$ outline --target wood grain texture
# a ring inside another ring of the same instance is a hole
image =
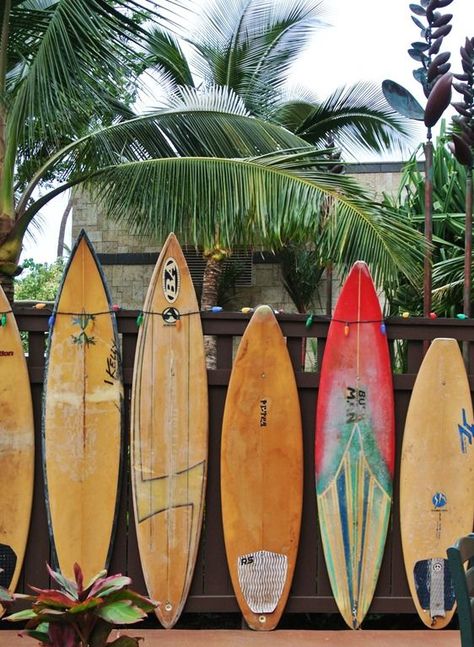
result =
[[[315,461],[318,514],[325,559],[334,598],[345,621],[352,628],[359,628],[372,602],[383,556],[391,507],[394,460],[394,403],[390,359],[380,305],[367,265],[359,261],[354,265],[341,290],[330,326],[322,363],[316,415]]]
[[[34,474],[34,426],[32,402],[28,371],[22,343],[14,315],[3,290],[0,285],[0,312],[4,319],[4,324],[0,326],[0,506],[0,568],[4,570],[0,575],[0,583],[11,590],[15,590],[23,563],[28,535],[32,505]]]
[[[437,629],[445,627],[450,621],[455,611],[454,601],[449,602],[450,577],[446,572],[446,602],[452,607],[444,609],[444,615],[432,615],[430,608],[434,603],[429,596],[425,603],[421,597],[423,589],[435,590],[431,569],[444,569],[447,549],[460,537],[472,531],[474,515],[474,447],[473,440],[474,424],[470,390],[460,349],[456,340],[437,338],[431,344],[419,370],[410,401],[405,424],[400,469],[400,509],[402,548],[410,591],[419,615],[425,625]],[[427,573],[421,572],[415,583],[415,566],[428,560],[432,560]]]
[[[277,625],[286,603],[294,571],[298,546],[301,520],[303,464],[301,418],[295,378],[283,335],[270,306],[260,306],[254,313],[241,340],[232,370],[225,406],[222,431],[221,460],[221,489],[223,524],[227,561],[237,601],[247,623],[252,629],[271,630]]]
[[[86,581],[100,570],[107,568],[114,529],[121,460],[123,391],[116,324],[104,280],[91,244],[83,230],[78,238],[65,271],[50,327],[50,340],[47,357],[43,414],[43,441],[46,493],[50,533],[56,564],[64,575],[72,578],[75,561],[82,567]]]
[[[170,628],[177,622],[186,601],[194,570],[202,522],[208,459],[208,409],[207,376],[200,314],[190,274],[180,246],[174,234],[170,234],[157,261],[149,286],[143,310],[143,322],[139,330],[135,359],[132,392],[132,478],[135,518],[141,563],[149,595],[161,603],[155,614],[165,628]]]

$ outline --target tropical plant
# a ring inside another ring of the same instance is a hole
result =
[[[36,587],[30,587],[36,595],[14,594],[14,598],[32,602],[31,608],[6,616],[5,620],[12,622],[27,621],[24,633],[33,638],[46,647],[104,647],[109,644],[118,647],[137,647],[141,638],[124,636],[108,642],[109,637],[115,625],[126,625],[139,622],[156,607],[157,603],[129,589],[131,579],[120,574],[108,576],[105,570],[100,572],[88,583],[84,586],[82,569],[75,563],[74,568],[75,581],[70,580],[47,566],[50,577],[59,587],[54,589],[40,589]]]
[[[0,51],[0,147],[6,151],[0,174],[0,263],[4,281],[18,272],[18,260],[24,233],[42,206],[63,190],[82,184],[94,191],[115,220],[128,222],[132,232],[149,234],[162,241],[172,229],[185,241],[206,247],[213,263],[217,255],[237,244],[254,243],[277,249],[293,239],[314,239],[321,202],[334,199],[325,243],[338,263],[349,265],[360,256],[359,240],[368,260],[380,274],[395,276],[399,268],[413,278],[413,256],[420,254],[420,238],[388,212],[384,213],[353,180],[335,173],[329,150],[319,149],[280,125],[250,115],[241,98],[228,88],[210,87],[206,93],[187,88],[177,92],[167,106],[153,113],[123,121],[128,112],[108,90],[118,77],[120,82],[138,54],[135,41],[149,38],[142,25],[143,14],[133,0],[122,0],[105,5],[99,0],[27,0],[15,2],[7,0],[0,13],[3,27]],[[35,200],[34,191],[44,179],[58,178],[60,184]],[[115,111],[121,118],[103,126],[103,116]],[[19,168],[25,169],[21,182],[14,174]],[[86,126],[97,125],[93,132],[83,135]],[[253,55],[242,69],[257,60]],[[259,17],[254,2],[253,7],[253,17]],[[157,21],[156,13],[147,15]]]
[[[56,194],[51,182],[67,178],[78,169],[71,167],[70,144],[90,130],[131,115],[128,105],[133,101],[135,86],[130,82],[136,71],[136,41],[146,35],[142,23],[156,7],[154,2],[146,0],[139,5],[131,0],[104,3],[99,0],[4,0],[0,5],[0,279],[8,295],[12,298],[12,278],[22,271],[18,264],[24,234],[41,206]],[[37,204],[38,187],[47,190]]]
[[[194,106],[196,92],[183,92],[183,88],[205,91],[218,87],[225,88],[238,96],[248,113],[268,123],[280,124],[303,140],[324,149],[327,160],[335,159],[333,164],[325,165],[324,172],[337,173],[344,167],[339,163],[339,146],[347,153],[362,149],[379,152],[400,144],[407,135],[408,123],[388,107],[380,90],[371,84],[359,83],[349,88],[339,88],[322,101],[309,91],[290,87],[292,65],[314,36],[315,31],[325,25],[320,19],[322,2],[303,0],[286,2],[253,0],[211,0],[202,6],[200,20],[194,31],[195,37],[187,37],[185,50],[182,40],[160,30],[154,30],[147,60],[160,75],[167,93],[161,99],[165,104],[167,95],[173,98],[180,91],[190,106]],[[202,306],[208,307],[216,303],[217,289],[216,284],[223,262],[232,249],[232,240],[224,245],[216,215],[215,236],[204,245],[207,264],[204,280]],[[262,244],[262,233],[254,226],[247,229],[246,246]],[[292,239],[280,239],[278,246],[281,250],[290,243],[295,250]],[[307,233],[303,246],[314,241],[314,230]]]
[[[153,67],[163,80],[164,92],[160,100],[166,104],[166,98],[183,87],[207,90],[217,87],[225,87],[239,97],[248,113],[263,120],[281,124],[304,140],[320,147],[327,147],[328,138],[344,150],[360,153],[360,149],[381,152],[409,141],[410,123],[387,105],[379,88],[374,84],[358,83],[351,87],[339,88],[323,101],[309,90],[291,85],[292,67],[314,38],[316,31],[327,26],[321,19],[323,2],[319,0],[232,0],[207,0],[203,5],[192,36],[188,33],[181,39],[158,29],[153,30],[146,63]]]
[[[413,75],[420,84],[427,99],[425,107],[421,106],[408,90],[391,80],[384,81],[382,85],[384,94],[390,104],[403,115],[416,120],[423,120],[427,129],[426,142],[423,147],[425,158],[425,176],[424,235],[427,242],[424,263],[423,302],[423,312],[426,317],[431,310],[432,300],[432,268],[431,245],[433,237],[433,191],[432,180],[433,154],[432,129],[439,120],[450,102],[452,90],[452,78],[449,52],[440,52],[444,37],[450,33],[452,14],[441,12],[454,0],[420,0],[419,4],[411,3],[409,7],[412,14],[412,20],[419,29],[422,40],[413,42],[408,50],[409,56],[421,65],[414,70]]]
[[[462,100],[452,104],[458,113],[453,119],[455,130],[452,135],[452,141],[449,146],[458,162],[466,168],[465,232],[464,251],[464,270],[463,313],[469,317],[471,313],[472,255],[473,190],[474,146],[474,38],[466,38],[464,46],[460,47],[462,73],[453,75],[456,80],[453,84],[455,90],[461,94]]]
[[[433,160],[433,244],[432,248],[433,268],[433,311],[442,316],[454,316],[462,311],[464,240],[465,223],[464,218],[464,209],[466,197],[466,178],[469,171],[451,155],[446,145],[450,136],[442,122],[441,131],[434,147]],[[385,202],[398,211],[400,216],[421,232],[424,227],[425,181],[424,173],[420,170],[416,153],[406,165],[400,181],[400,187],[397,197],[385,196]],[[394,316],[406,311],[414,315],[421,315],[423,311],[422,290],[420,285],[411,285],[401,277],[394,290],[386,285],[386,293],[388,301],[388,314]]]

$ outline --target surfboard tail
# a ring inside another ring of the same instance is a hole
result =
[[[340,612],[348,626],[355,629],[360,627],[370,607],[380,571],[391,508],[391,492],[376,479],[363,454],[356,462],[347,452],[332,483],[317,498],[322,540],[328,573],[333,593]]]

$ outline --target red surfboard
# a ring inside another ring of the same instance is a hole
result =
[[[342,288],[329,329],[321,370],[316,419],[315,455],[316,487],[320,529],[328,573],[336,603],[347,624],[354,629],[360,626],[371,604],[382,560],[391,506],[394,462],[394,409],[391,364],[381,308],[369,270],[364,262],[358,261],[353,266]]]

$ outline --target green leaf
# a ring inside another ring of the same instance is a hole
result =
[[[48,572],[51,578],[56,581],[65,592],[70,594],[74,599],[78,599],[77,590],[77,586],[75,582],[65,577],[59,572],[54,570],[47,564],[46,564]],[[34,587],[30,587],[34,590],[40,591],[41,590]]]
[[[128,600],[132,602],[136,606],[146,612],[151,612],[157,607],[159,603],[128,589],[124,589],[126,590],[119,591],[110,595],[108,599],[109,601],[114,602],[120,600]]]
[[[105,597],[112,593],[121,589],[131,584],[131,579],[130,577],[119,574],[112,576],[97,581],[88,595],[96,597],[96,596]]]
[[[96,610],[96,615],[113,624],[130,624],[135,623],[146,617],[146,614],[140,609],[132,604],[130,601],[122,600],[101,607]]]
[[[87,591],[92,588],[92,587],[98,580],[103,579],[104,579],[107,574],[107,570],[104,569],[100,571],[90,579],[86,586],[84,590]]]
[[[9,615],[3,618],[10,622],[15,622],[33,619],[33,618],[37,618],[37,614],[31,609],[26,609]]]
[[[3,602],[13,602],[14,600],[14,596],[5,588],[0,586],[0,601]]]
[[[37,603],[45,605],[52,606],[58,608],[63,608],[67,609],[72,606],[73,606],[77,599],[74,598],[66,593],[57,590],[52,589],[48,590],[38,590],[40,591],[36,599]]]
[[[70,614],[78,614],[83,613],[95,608],[103,603],[103,599],[97,597],[95,598],[88,598],[84,601],[80,603],[69,608],[68,610]]]

